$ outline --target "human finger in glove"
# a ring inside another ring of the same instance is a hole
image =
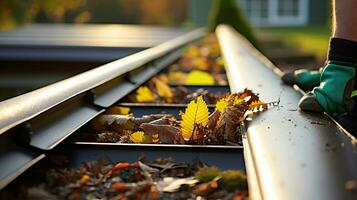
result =
[[[302,69],[296,70],[292,72],[285,73],[281,78],[284,83],[289,85],[292,86],[295,84],[299,86],[302,89],[306,91],[311,91],[312,89],[320,84],[320,78],[323,68],[318,69],[320,70],[312,70]]]
[[[332,38],[330,41],[330,48],[328,58],[328,62],[321,74],[319,86],[314,88],[311,92],[307,94],[300,100],[299,105],[300,108],[305,111],[320,112],[325,111],[329,113],[340,113],[351,112],[355,105],[352,94],[356,87],[356,80],[355,82],[357,63],[357,42],[355,41],[338,38]]]

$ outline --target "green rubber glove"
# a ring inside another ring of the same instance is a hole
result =
[[[352,96],[352,92],[355,86],[355,81],[356,69],[352,66],[348,66],[344,64],[335,64],[329,63],[322,72],[321,77],[321,82],[319,86],[314,88],[311,94],[304,96],[301,100],[299,105],[302,110],[311,111],[317,111],[314,101],[318,103],[325,112],[330,113],[341,113],[348,112],[352,110],[354,106],[354,100],[350,97]]]
[[[285,73],[282,77],[283,82],[291,86],[295,84],[299,86],[301,89],[306,90],[311,90],[315,87],[319,85],[320,83],[321,70],[313,70],[299,69],[301,70],[296,70],[292,72]]]
[[[320,84],[320,78],[321,74],[320,70],[311,70],[301,69],[295,71],[294,74],[296,78],[296,83],[299,85],[303,85],[306,87],[314,88]]]

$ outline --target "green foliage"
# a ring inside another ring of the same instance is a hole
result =
[[[255,47],[259,49],[259,44],[253,32],[253,30],[249,23],[244,17],[240,9],[234,0],[214,0],[213,7],[210,14],[209,27],[209,31],[214,32],[216,27],[220,24],[226,24],[230,25],[234,28],[249,40]]]
[[[206,183],[213,180],[214,178],[219,177],[220,177],[219,181],[218,182],[219,186],[227,190],[228,191],[233,191],[237,189],[246,190],[248,186],[247,185],[247,179],[246,177],[241,170],[231,170],[221,171],[216,167],[203,167],[198,170],[195,174],[195,178],[201,183]]]
[[[106,0],[102,1],[98,0],[0,0],[0,30],[13,28],[18,25],[34,22],[41,23],[52,23],[56,22],[67,23],[100,23],[147,24],[156,24],[168,26],[180,25],[185,18],[185,14],[186,5],[184,1],[158,0]]]
[[[355,91],[352,91],[351,97],[354,98],[352,97],[357,97],[357,90],[353,90]]]
[[[246,189],[247,189],[247,181],[246,176],[241,172],[243,171],[235,170],[227,170],[225,171],[224,171],[220,174],[222,178],[219,181],[219,185],[229,191],[232,191],[238,188],[243,190]]]
[[[326,26],[305,26],[303,27],[281,27],[263,28],[258,30],[263,34],[272,36],[282,41],[290,47],[298,50],[303,53],[313,54],[320,60],[318,61],[324,62],[326,58],[326,53],[328,49],[329,40],[331,33],[330,27]]]
[[[51,21],[58,22],[62,20],[67,11],[71,11],[81,6],[86,3],[86,0],[33,0],[29,1],[17,0],[0,0],[0,29],[9,29],[19,24],[30,22],[34,20],[39,21],[46,19],[51,19]]]
[[[216,167],[202,167],[204,168],[200,168],[195,174],[195,178],[199,180],[199,182],[204,183],[204,182],[208,182],[217,177],[218,175],[219,177],[220,170]]]

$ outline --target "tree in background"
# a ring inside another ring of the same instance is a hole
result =
[[[249,23],[244,17],[240,9],[234,0],[214,0],[213,6],[210,14],[209,27],[209,31],[214,32],[216,28],[219,24],[226,24],[230,25],[234,28],[249,40],[255,47],[259,49],[259,44],[253,32],[253,30]]]
[[[20,24],[35,22],[38,23],[93,23],[138,24],[150,24],[168,26],[179,26],[186,20],[187,14],[187,1],[157,0],[106,0],[102,1],[96,0],[0,0],[0,30],[5,29],[10,29]]]
[[[0,0],[0,29],[8,29],[12,28],[18,24],[30,22],[39,17],[39,15],[45,16],[55,22],[61,21],[66,11],[74,10],[80,6],[86,3],[86,0],[73,0],[69,1],[61,0],[33,0],[29,1],[19,0]]]

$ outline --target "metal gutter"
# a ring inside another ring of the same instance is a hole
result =
[[[0,61],[22,62],[27,61],[37,62],[50,61],[75,62],[97,62],[103,64],[145,49],[153,47],[171,39],[173,39],[192,30],[187,28],[169,28],[156,26],[152,26],[113,24],[83,24],[79,25],[59,24],[32,24],[30,25],[20,26],[13,30],[0,32]]]
[[[70,78],[48,86],[25,94],[2,102],[0,102],[0,135],[12,128],[68,100],[76,96],[117,78],[144,65],[145,64],[158,58],[180,47],[189,42],[199,38],[205,33],[205,29],[198,29],[157,46],[115,61],[94,69]],[[153,66],[142,70],[146,73],[153,73]],[[132,76],[133,78],[143,73],[139,73]],[[134,84],[138,84],[134,80]]]
[[[154,75],[163,70],[163,68],[174,62],[182,53],[182,46],[203,36],[205,33],[205,29],[198,29],[187,34],[167,42],[155,47],[105,65],[68,79],[0,103],[0,190],[10,183],[22,173],[41,160],[52,150],[73,133],[93,118],[148,80]],[[233,151],[242,152],[242,147],[228,148],[215,146],[211,149],[221,149],[221,151]],[[111,147],[107,145],[97,144],[84,145],[84,146],[98,148]],[[242,154],[240,153],[240,159],[235,162],[243,166]],[[135,148],[138,146],[132,146],[128,145],[119,147]],[[116,144],[113,148],[118,148]],[[63,150],[68,150],[65,146]],[[157,148],[156,145],[151,148]],[[190,148],[189,144],[186,148]],[[203,150],[195,150],[198,152]]]
[[[283,85],[280,80],[281,71],[274,66],[270,61],[250,45],[248,41],[230,27],[222,25],[217,28],[217,34],[222,51],[232,92],[248,88],[260,94],[261,98],[267,102],[280,100],[279,107],[274,108],[255,116],[252,122],[247,125],[247,134],[244,142],[245,158],[247,165],[248,178],[250,185],[250,191],[261,191],[261,196],[253,199],[292,200],[296,199],[313,200],[321,199],[325,200],[340,199],[357,199],[357,193],[346,189],[344,184],[352,180],[357,181],[357,151],[356,142],[347,135],[345,131],[341,128],[327,116],[323,114],[313,114],[302,112],[297,108],[301,93],[288,86]]]

